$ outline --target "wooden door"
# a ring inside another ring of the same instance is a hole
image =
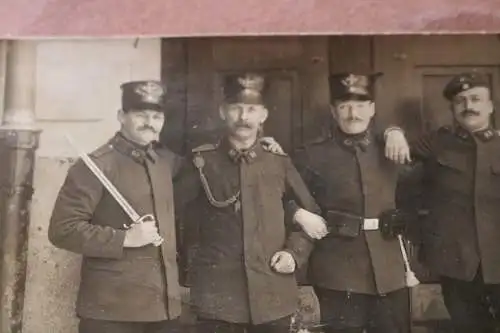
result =
[[[415,137],[424,132],[451,123],[452,117],[448,104],[442,94],[443,88],[453,75],[472,70],[485,73],[489,76],[494,98],[498,101],[500,88],[500,41],[495,35],[474,36],[387,36],[374,38],[373,62],[375,70],[385,72],[377,87],[376,104],[386,122],[401,123],[407,131],[409,137]],[[422,270],[424,284],[412,289],[412,316],[415,324],[429,322],[448,318],[436,277]],[[494,117],[496,124],[500,124],[499,119],[500,113],[496,112]]]

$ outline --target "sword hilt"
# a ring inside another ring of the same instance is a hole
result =
[[[146,214],[139,218],[138,220],[134,221],[134,223],[153,222],[156,220],[152,214]]]
[[[132,223],[134,224],[138,224],[146,222],[152,222],[156,220],[152,214],[147,214],[140,217]],[[160,238],[152,243],[155,246],[159,246],[163,243],[164,239],[160,236]],[[125,224],[122,226],[126,229],[130,229],[130,225]]]

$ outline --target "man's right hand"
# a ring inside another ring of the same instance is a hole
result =
[[[293,218],[294,222],[299,224],[305,233],[310,237],[314,239],[320,239],[324,237],[328,234],[328,230],[326,222],[321,216],[310,212],[304,209],[298,209]]]
[[[146,221],[148,222],[136,223],[132,224],[126,231],[124,242],[124,247],[133,248],[141,247],[158,242],[161,238],[158,232],[155,221]]]
[[[411,163],[410,148],[403,131],[401,129],[394,127],[396,128],[389,128],[384,135],[385,139],[385,156],[390,160],[396,163],[400,164]]]

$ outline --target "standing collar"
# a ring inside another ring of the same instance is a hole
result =
[[[372,141],[371,132],[369,128],[363,132],[356,134],[348,134],[344,132],[337,126],[333,130],[333,137],[338,143],[344,147],[351,149],[359,148],[363,151],[365,151]]]
[[[488,126],[487,128],[477,131],[471,133],[462,127],[457,125],[455,128],[455,134],[461,139],[466,141],[469,140],[473,139],[473,137],[475,137],[481,141],[483,142],[487,142],[492,140],[493,139],[497,136],[498,136],[498,132],[494,130],[491,126]]]
[[[147,159],[152,162],[156,162],[158,156],[155,150],[156,142],[150,144],[145,146],[140,145],[127,139],[121,132],[117,132],[114,137],[109,140],[108,144],[124,155],[128,156],[140,163],[144,163]]]
[[[219,144],[220,149],[227,153],[229,157],[234,163],[239,164],[243,162],[250,163],[254,162],[263,152],[263,148],[259,142],[258,137],[255,142],[250,148],[243,150],[239,150],[233,147],[229,141],[227,137],[222,140],[220,146]]]

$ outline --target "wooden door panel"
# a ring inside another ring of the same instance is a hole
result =
[[[489,35],[466,35],[444,36],[418,36],[410,37],[413,45],[412,50],[412,57],[416,65],[421,66],[440,66],[444,67],[455,66],[493,66],[497,65],[500,58],[500,39],[498,35],[491,34]]]
[[[186,133],[185,137],[186,143],[186,148],[189,150],[201,144],[215,141],[218,134],[219,124],[218,106],[215,103],[214,96],[217,91],[214,84],[214,73],[215,73],[212,45],[211,39],[192,39],[187,41],[186,50],[186,55],[188,59],[187,68],[187,88],[186,125]]]
[[[167,93],[166,98],[166,109],[168,113],[165,124],[162,130],[161,137],[162,142],[164,143],[177,153],[184,154],[186,148],[185,141],[186,127],[187,83],[187,64],[188,60],[186,56],[186,44],[185,40],[179,39],[167,39],[162,41],[162,71],[161,76],[166,86]]]
[[[443,126],[451,124],[453,121],[450,109],[448,102],[444,99],[442,94],[443,88],[450,79],[450,75],[442,75],[431,73],[424,73],[420,76],[422,93],[422,109],[424,125],[425,129],[436,129]]]
[[[213,58],[214,66],[219,70],[232,70],[237,69],[260,70],[266,70],[274,68],[296,68],[301,59],[303,50],[302,45],[302,39],[298,37],[267,38],[263,37],[241,37],[239,38],[220,38],[212,40],[212,52],[204,55]]]
[[[268,73],[268,87],[266,93],[266,101],[269,112],[269,117],[264,126],[264,131],[265,135],[273,136],[284,147],[286,151],[290,151],[299,144],[301,135],[300,126],[301,113],[300,107],[300,94],[298,91],[298,77],[296,72],[290,71],[286,72]],[[299,127],[294,126],[299,122]]]

